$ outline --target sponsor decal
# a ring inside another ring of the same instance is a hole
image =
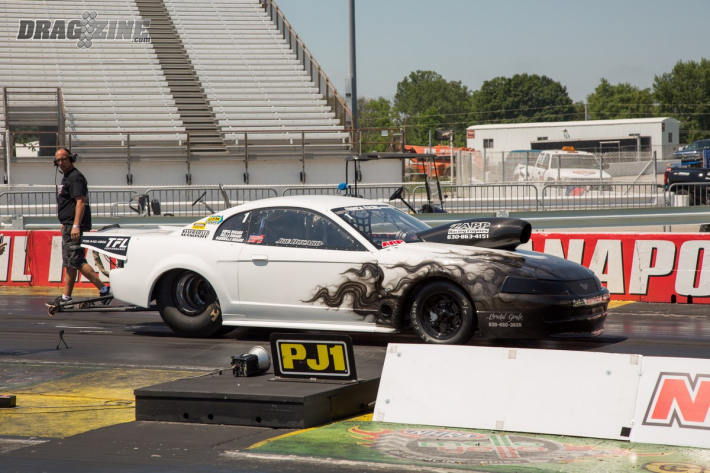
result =
[[[306,247],[319,247],[324,245],[324,242],[317,240],[311,240],[288,238],[280,238],[274,243],[277,245],[284,245]]]
[[[244,240],[243,235],[243,231],[239,230],[229,230],[225,229],[220,232],[215,238],[215,240],[223,241],[236,242],[243,242]]]
[[[609,301],[609,295],[605,294],[604,295],[596,296],[587,298],[577,299],[572,302],[573,307],[580,307],[584,306],[597,305]]]
[[[489,237],[490,227],[490,222],[464,222],[460,223],[455,223],[449,226],[447,234],[447,240],[468,239],[485,239]]]
[[[349,211],[356,210],[374,210],[383,208],[387,208],[390,206],[386,205],[362,205],[358,206],[344,207],[344,209]]]
[[[206,228],[206,224],[203,222],[197,222],[193,224],[192,224],[191,228],[197,230],[203,230]]]
[[[183,229],[181,233],[181,236],[197,238],[207,238],[209,234],[209,231],[205,230],[189,229]]]
[[[222,216],[211,216],[207,218],[205,222],[206,224],[211,225],[218,224],[222,222],[224,217]]]
[[[250,235],[248,239],[248,243],[256,244],[260,244],[262,243],[264,239],[264,235]]]
[[[495,312],[488,315],[488,326],[494,328],[519,328],[523,326],[523,322],[524,318],[522,313]]]
[[[487,433],[438,428],[407,428],[370,431],[356,426],[347,430],[357,439],[359,444],[373,448],[386,456],[435,464],[470,465],[511,465],[553,463],[568,463],[588,459],[632,454],[629,450],[616,448],[597,448],[593,446],[577,445],[570,445],[549,439],[536,436],[505,433]]]
[[[398,245],[404,243],[404,241],[402,240],[391,240],[389,241],[383,241],[381,245],[382,245],[382,248],[386,248],[386,247]]]
[[[694,376],[690,373],[675,373],[661,372],[659,376],[650,401],[643,421],[643,425],[649,425],[670,427],[675,424],[682,428],[705,429],[710,430],[710,374],[698,374]]]
[[[296,337],[292,334],[273,333],[270,337],[271,348],[275,375],[282,377],[337,379],[342,380],[357,379],[354,361],[352,342],[348,335],[329,335],[303,334]]]
[[[83,247],[110,254],[110,255],[120,259],[125,259],[130,238],[131,237],[104,236],[89,234],[82,235],[81,244]]]

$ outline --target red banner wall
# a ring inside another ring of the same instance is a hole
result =
[[[604,234],[568,233],[534,233],[526,248],[563,257],[592,269],[609,290],[613,299],[655,302],[679,302],[710,303],[710,234],[700,233],[645,233],[641,234],[619,233]],[[2,231],[4,242],[9,243],[0,257],[0,286],[58,286],[62,285],[61,248],[61,237],[58,231]],[[91,287],[90,283],[81,280],[77,286]],[[93,265],[93,258],[88,256],[89,263]],[[108,268],[108,262],[104,260],[104,266]]]
[[[35,286],[40,287],[59,286],[63,285],[63,278],[61,248],[61,236],[59,231],[0,231],[3,243],[7,243],[3,253],[0,257],[0,287],[11,286]],[[82,276],[75,287],[94,287],[87,281]],[[89,263],[93,265],[93,258],[89,257]],[[103,280],[108,279],[100,275]],[[109,267],[105,261],[105,267]]]
[[[534,233],[531,239],[533,250],[564,257],[592,269],[609,290],[613,299],[653,302],[679,302],[710,303],[710,234],[700,233],[633,233],[588,234],[578,233]]]

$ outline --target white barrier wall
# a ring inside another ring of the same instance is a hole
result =
[[[638,355],[481,347],[389,344],[376,402],[373,420],[380,421],[582,436],[617,439],[627,439],[632,423],[638,379],[641,372]]]
[[[592,437],[710,448],[710,360],[654,357],[626,354],[487,347],[389,344],[375,407],[373,420],[378,421]]]

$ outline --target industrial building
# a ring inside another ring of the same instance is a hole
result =
[[[559,149],[565,146],[573,146],[577,149],[604,154],[636,154],[651,155],[655,151],[657,160],[669,159],[679,143],[679,120],[667,117],[654,118],[528,123],[491,124],[470,126],[467,130],[467,147],[482,151],[506,152],[516,150],[536,150]]]

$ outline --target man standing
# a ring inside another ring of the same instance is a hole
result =
[[[77,270],[98,288],[101,296],[109,295],[109,287],[104,285],[85,259],[84,250],[79,244],[82,233],[91,229],[91,214],[88,199],[88,187],[86,179],[73,164],[77,157],[66,148],[60,148],[56,151],[54,163],[59,169],[63,175],[61,186],[57,192],[57,214],[62,227],[62,249],[63,265],[66,269],[65,283],[63,295],[59,296],[51,302],[52,306],[70,301],[77,275]]]

